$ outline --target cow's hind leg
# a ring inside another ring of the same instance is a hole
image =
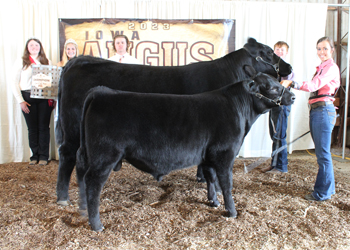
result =
[[[197,171],[197,182],[202,183],[200,182],[204,183],[206,182],[206,181],[203,171],[203,167],[201,163],[199,166],[198,164]]]
[[[104,229],[103,225],[100,220],[99,205],[101,191],[107,180],[112,170],[115,166],[115,163],[121,161],[123,157],[118,157],[117,161],[104,161],[96,163],[89,163],[89,168],[86,173],[84,178],[85,182],[86,197],[89,222],[91,226],[94,231],[101,231]]]
[[[56,191],[57,195],[57,204],[61,205],[66,206],[70,204],[69,199],[69,194],[68,194],[70,178],[76,162],[76,153],[79,147],[65,142],[60,146],[59,151],[59,157],[60,155],[59,163],[59,167],[58,171]]]
[[[122,165],[122,161],[118,161],[120,162],[116,162],[118,163],[114,166],[113,171],[119,171],[121,169]]]
[[[216,174],[215,170],[211,167],[203,164],[202,166],[203,174],[206,180],[207,184],[207,194],[210,206],[216,207],[220,206],[220,204],[217,198],[215,183],[217,182],[216,178]]]
[[[77,157],[76,170],[77,177],[79,189],[79,208],[81,215],[86,216],[87,205],[86,194],[86,189],[85,184],[84,177],[88,169],[88,164],[86,160],[86,151],[81,147],[80,147],[77,153]]]

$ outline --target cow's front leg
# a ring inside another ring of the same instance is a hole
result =
[[[225,208],[228,212],[228,216],[236,218],[237,217],[237,213],[232,195],[232,174],[233,162],[228,164],[223,168],[221,167],[217,169],[217,177],[222,190],[223,195],[225,204]]]
[[[206,165],[202,165],[203,173],[207,183],[207,194],[210,206],[216,207],[220,206],[220,204],[217,198],[216,190],[215,188],[216,178],[216,174],[215,170],[211,167]]]

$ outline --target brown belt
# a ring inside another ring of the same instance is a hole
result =
[[[314,109],[321,106],[326,106],[334,103],[331,101],[325,101],[327,102],[323,101],[318,101],[320,102],[317,102],[310,104],[310,109]]]

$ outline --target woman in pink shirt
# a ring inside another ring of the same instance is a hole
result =
[[[334,126],[336,118],[336,112],[333,103],[335,94],[340,85],[340,75],[339,68],[334,62],[332,58],[334,50],[334,42],[328,37],[323,37],[317,41],[317,55],[321,60],[321,64],[316,68],[316,72],[311,81],[305,81],[301,83],[297,83],[289,80],[282,81],[283,86],[288,87],[290,86],[297,89],[309,92],[311,92],[309,100],[310,112],[310,129],[315,148],[319,169],[314,187],[314,191],[310,194],[305,195],[305,199],[310,200],[322,201],[330,199],[332,194],[335,194],[335,185],[333,167],[330,149],[331,145],[331,136]]]

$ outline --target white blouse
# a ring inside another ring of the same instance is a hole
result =
[[[32,82],[32,68],[31,66],[26,69],[23,69],[23,62],[22,58],[16,60],[13,67],[12,76],[14,77],[12,82],[11,83],[11,89],[18,103],[20,103],[24,102],[24,100],[22,96],[21,91],[26,90],[31,90]],[[34,59],[35,63],[38,65],[42,64],[38,61],[38,60]],[[51,61],[49,59],[49,65],[51,65]]]

